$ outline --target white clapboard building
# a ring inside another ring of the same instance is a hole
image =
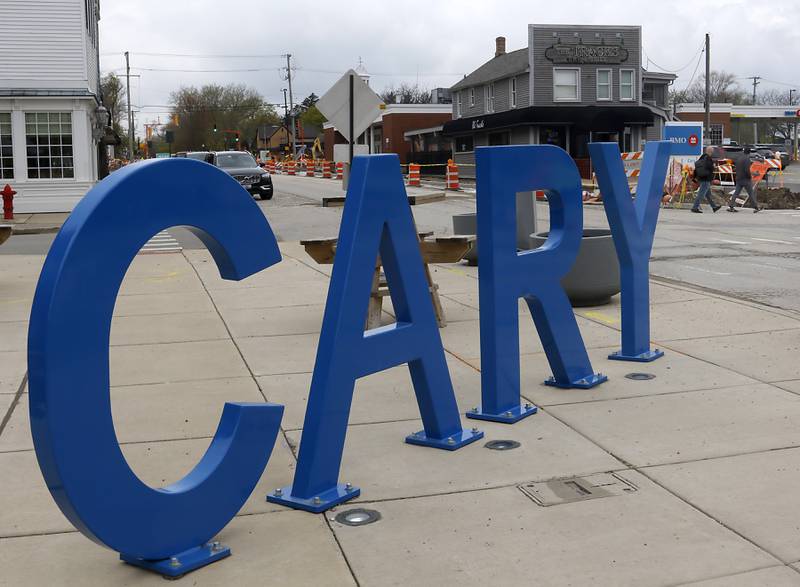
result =
[[[0,188],[8,183],[18,192],[14,202],[16,212],[46,212],[69,211],[97,180],[97,139],[105,121],[98,120],[99,90],[99,65],[98,42],[99,0],[0,0]]]

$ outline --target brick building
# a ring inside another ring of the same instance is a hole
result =
[[[444,124],[452,119],[452,105],[446,104],[388,104],[366,132],[356,139],[356,143],[369,146],[369,153],[397,153],[402,164],[410,162],[409,156],[415,146],[423,146],[426,153],[436,153],[436,157],[429,155],[420,155],[421,158],[441,158],[445,160],[450,157],[450,141],[441,142],[433,139]],[[324,125],[324,150],[326,159],[333,160],[333,144],[344,144],[347,140],[329,123]],[[414,131],[424,131],[431,136],[431,140],[413,140]],[[419,160],[414,162],[428,162]]]

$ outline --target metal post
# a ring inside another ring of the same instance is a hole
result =
[[[135,156],[134,145],[134,136],[133,119],[131,107],[130,67],[129,58],[129,52],[124,52],[126,63],[127,108],[129,143],[129,161],[133,161]]]
[[[297,149],[296,148],[296,135],[295,122],[293,98],[291,71],[291,63],[290,65],[291,54],[286,54],[287,64],[287,75],[289,95],[289,105],[290,109],[292,130],[291,134],[292,140],[292,159],[296,156]]]
[[[793,151],[794,159],[797,160],[799,156],[798,151],[798,130],[799,126],[797,120],[794,125],[794,146]]]
[[[354,157],[354,106],[354,77],[351,73],[349,77],[349,135],[350,139],[349,146],[349,161],[352,166],[353,157]]]
[[[282,89],[284,97],[284,124],[286,131],[287,148],[291,141],[289,129],[289,120],[288,111],[289,113],[287,98],[287,89]]]
[[[710,65],[710,36],[707,32],[705,36],[706,68],[705,77],[705,127],[706,145],[710,143],[711,131],[711,114],[710,110],[711,96],[711,83],[710,76],[711,72]]]

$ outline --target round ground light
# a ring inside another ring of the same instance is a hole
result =
[[[650,380],[654,379],[656,377],[654,374],[639,372],[630,373],[625,375],[626,378],[637,381]]]
[[[354,509],[350,509],[339,513],[335,516],[335,520],[339,523],[350,526],[360,526],[373,523],[381,519],[381,515],[378,511],[359,508]]]
[[[510,440],[494,440],[486,443],[484,447],[491,450],[498,450],[502,451],[515,449],[519,447],[520,443],[516,441]]]

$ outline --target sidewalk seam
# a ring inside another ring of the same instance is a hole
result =
[[[18,389],[14,396],[11,404],[5,415],[0,423],[0,437],[10,421],[26,386],[28,381],[28,370],[24,374]]]
[[[629,469],[642,475],[652,483],[661,488],[670,495],[684,503],[696,511],[719,524],[721,526],[763,552],[770,556],[781,564],[786,564],[777,556],[751,539],[726,524],[690,501],[684,498],[666,486],[654,479],[643,470],[644,467],[638,467],[627,461],[581,431],[574,427],[552,412],[545,410],[549,415],[570,429],[620,462],[625,464]]]
[[[188,257],[181,252],[200,282],[214,309],[226,330],[231,341],[265,402],[270,402],[258,381],[258,377],[251,368],[225,320],[220,311],[214,299],[208,291],[202,278],[197,269]],[[336,534],[333,530],[328,521],[327,516],[323,515],[326,524],[334,540],[356,586],[361,586],[357,578],[349,560]],[[297,458],[288,437],[286,430],[281,425],[280,430],[284,440],[289,448],[296,464]]]

